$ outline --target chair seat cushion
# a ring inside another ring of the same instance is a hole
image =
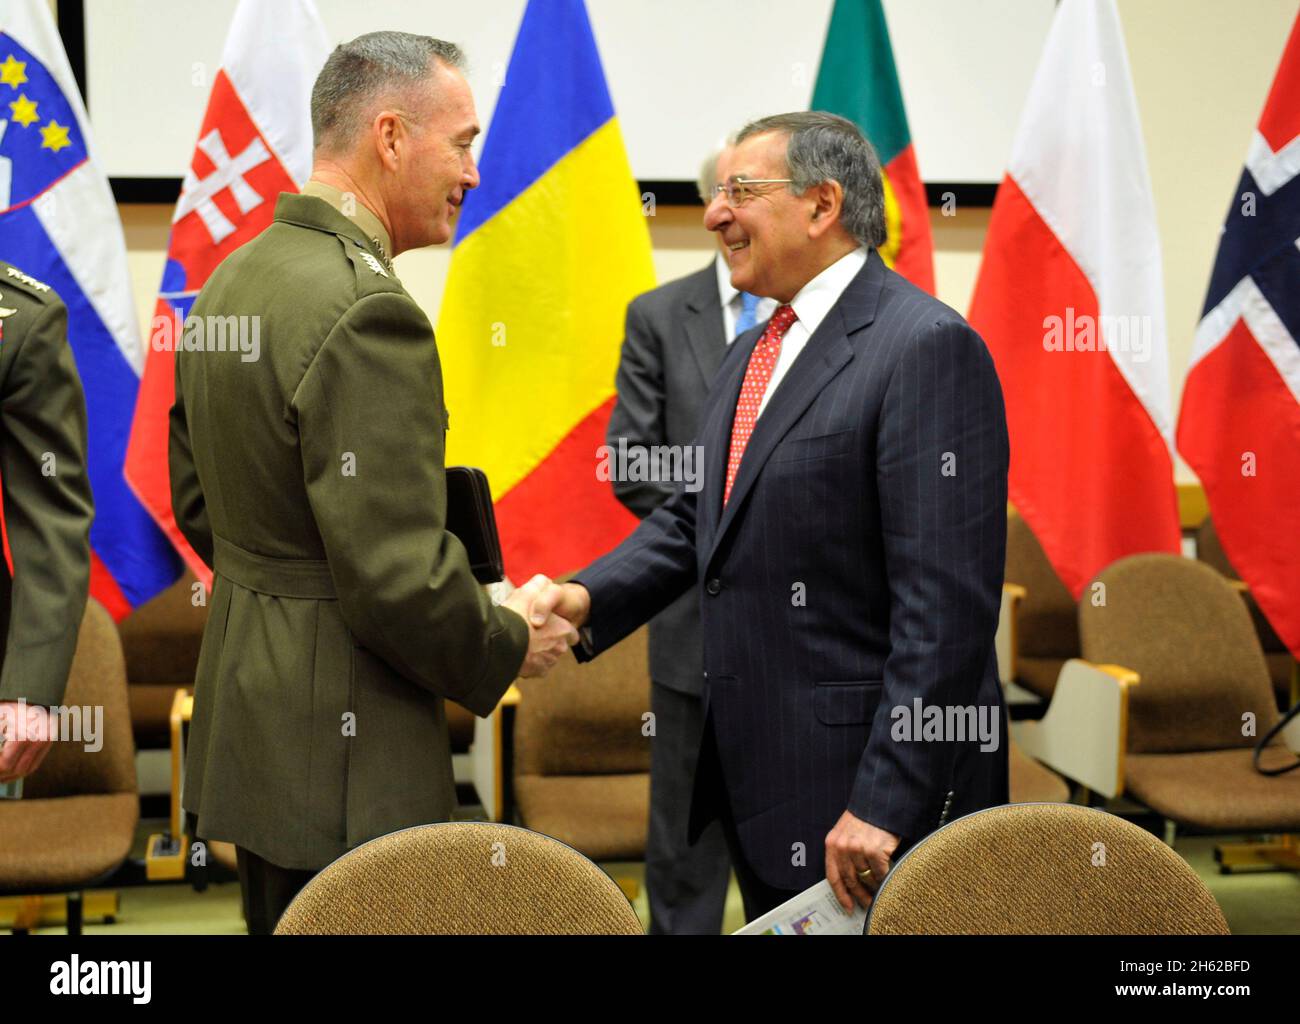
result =
[[[1264,776],[1253,769],[1251,747],[1201,752],[1161,754],[1128,754],[1125,777],[1127,793],[1169,819],[1210,831],[1288,831],[1300,829],[1300,770],[1274,777]],[[1283,745],[1270,746],[1261,760],[1263,767],[1280,767],[1296,759]]]
[[[552,837],[572,847],[593,860],[641,860],[645,853],[648,826],[650,777],[648,773],[559,776],[519,775],[515,777],[515,793],[522,820],[528,828]]]
[[[1063,778],[1024,753],[1015,743],[1010,745],[1010,802],[1015,803],[1069,802],[1069,787]]]
[[[139,817],[139,803],[136,793],[115,793],[0,802],[0,891],[15,892],[77,887],[96,880],[119,867],[130,853]]]

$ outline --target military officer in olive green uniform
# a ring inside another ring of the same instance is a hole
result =
[[[397,278],[390,256],[449,238],[455,208],[479,179],[468,147],[479,127],[457,47],[426,37],[384,32],[361,37],[334,50],[316,82],[311,100],[316,162],[304,193],[280,195],[273,225],[218,266],[190,311],[196,318],[259,318],[258,344],[225,351],[188,344],[176,357],[176,398],[171,417],[170,468],[174,512],[187,539],[214,570],[215,581],[198,670],[183,803],[201,837],[236,844],[249,932],[270,931],[294,894],[315,872],[359,843],[398,829],[449,818],[455,797],[443,698],[486,716],[516,676],[542,674],[578,636],[556,617],[537,628],[523,618],[539,585],[533,580],[496,608],[474,580],[463,544],[445,529],[444,441],[447,425],[438,352],[430,322]]]
[[[0,479],[3,485],[3,512],[13,564],[12,579],[5,559],[0,558],[0,736],[7,738],[0,748],[0,785],[15,782],[35,770],[49,751],[50,742],[37,738],[46,735],[46,707],[62,702],[87,597],[90,565],[89,530],[93,515],[93,501],[85,463],[87,428],[83,391],[67,339],[67,310],[55,292],[47,285],[0,260]]]

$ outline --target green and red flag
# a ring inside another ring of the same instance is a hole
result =
[[[933,247],[926,197],[910,135],[900,86],[881,0],[835,0],[812,100],[812,109],[830,112],[852,120],[861,128],[877,150],[882,165],[888,238],[879,250],[886,264],[926,291],[934,293]]]

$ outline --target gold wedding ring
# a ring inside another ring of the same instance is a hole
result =
[[[865,883],[871,880],[873,876],[872,870],[869,868],[857,872],[859,881]]]

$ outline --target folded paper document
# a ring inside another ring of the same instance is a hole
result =
[[[846,912],[839,903],[829,882],[824,880],[732,934],[739,935],[859,935],[863,934],[867,913],[862,907],[855,905],[852,913]]]

